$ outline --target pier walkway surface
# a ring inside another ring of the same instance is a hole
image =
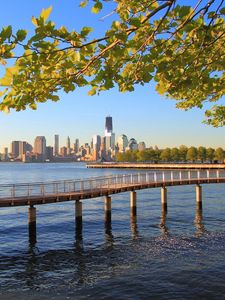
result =
[[[160,187],[165,188],[166,186],[202,184],[219,183],[225,183],[225,170],[221,169],[213,170],[206,169],[208,170],[180,170],[152,171],[120,175],[115,175],[104,177],[96,177],[80,180],[69,180],[46,182],[31,183],[11,184],[0,184],[0,207],[29,206],[75,200],[89,199],[103,196],[107,196],[118,193],[143,189]]]

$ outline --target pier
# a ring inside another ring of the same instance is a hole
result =
[[[204,170],[156,171],[114,175],[105,177],[96,177],[79,180],[69,180],[46,182],[31,183],[11,184],[0,185],[0,207],[9,207],[28,206],[28,224],[30,241],[36,242],[36,206],[40,205],[57,203],[67,201],[75,201],[75,220],[77,233],[82,230],[82,200],[94,198],[103,197],[104,201],[104,206],[105,220],[106,224],[111,224],[112,195],[124,192],[130,192],[130,212],[131,218],[135,219],[137,212],[138,201],[136,191],[139,190],[153,188],[161,188],[161,198],[162,212],[166,212],[168,208],[167,190],[170,186],[191,185],[195,185],[196,197],[196,206],[198,210],[202,210],[202,184],[225,183],[225,170]]]

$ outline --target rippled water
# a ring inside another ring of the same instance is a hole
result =
[[[29,243],[27,223],[27,207],[0,208],[0,299],[121,299],[225,299],[225,188],[224,184],[203,185],[203,212],[196,210],[194,186],[168,187],[168,210],[167,215],[161,211],[160,197],[160,189],[150,189],[137,192],[137,219],[130,219],[129,193],[113,195],[112,200],[112,224],[104,224],[103,198],[99,198],[83,201],[83,228],[82,235],[76,233],[74,221],[74,202],[69,202],[37,206],[37,241],[35,245]],[[127,172],[124,170],[108,170],[86,169],[83,164],[6,164],[0,163],[0,183],[26,182],[80,178]]]

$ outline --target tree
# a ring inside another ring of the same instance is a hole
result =
[[[201,146],[198,148],[198,159],[201,160],[202,164],[206,159],[206,148]]]
[[[185,162],[186,160],[187,153],[188,149],[185,145],[181,145],[179,148],[180,156],[181,161]]]
[[[220,147],[216,149],[215,152],[214,156],[215,160],[222,161],[223,163],[224,157],[224,152],[222,148]]]
[[[137,5],[137,0],[94,0],[93,13],[99,13],[103,6],[110,9],[113,19],[111,26],[105,29],[105,34],[101,37],[91,37],[92,28],[85,26],[79,31],[70,31],[63,26],[58,29],[52,21],[47,21],[51,11],[51,7],[43,10],[38,18],[32,17],[32,21],[35,27],[35,33],[28,36],[27,31],[22,28],[15,33],[10,25],[3,28],[0,33],[0,63],[5,66],[5,74],[0,81],[0,85],[5,88],[1,92],[0,110],[5,111],[12,109],[19,111],[24,109],[28,106],[32,109],[36,109],[38,102],[44,102],[49,99],[53,101],[59,100],[57,93],[61,89],[68,93],[74,91],[76,87],[90,86],[89,95],[93,95],[102,91],[110,89],[116,85],[121,92],[133,91],[136,84],[144,85],[155,79],[158,93],[176,100],[178,108],[186,110],[193,107],[202,108],[204,102],[215,102],[225,94],[225,51],[224,44],[225,40],[224,1],[206,0],[195,0],[194,6],[184,6],[181,0],[139,0]],[[225,107],[221,105],[214,105],[211,110],[206,111],[206,122],[214,126],[223,126],[225,122]],[[90,0],[83,0],[79,6],[85,7]],[[14,66],[6,62],[14,60]]]
[[[212,148],[207,148],[206,152],[206,156],[207,160],[208,160],[212,163],[213,162],[214,154],[215,150]]]
[[[169,148],[165,148],[167,149],[164,149],[161,153],[160,157],[162,161],[164,161],[169,162],[171,159],[171,149]]]
[[[171,160],[176,162],[180,160],[180,154],[178,148],[172,148],[171,151]]]
[[[187,160],[192,161],[192,162],[196,161],[198,155],[197,148],[193,147],[190,147],[187,152],[187,157],[186,155]]]

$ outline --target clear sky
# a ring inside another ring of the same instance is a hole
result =
[[[111,115],[113,119],[114,131],[117,135],[126,134],[129,138],[133,137],[140,141],[145,141],[147,146],[171,147],[183,144],[187,145],[221,147],[225,148],[225,128],[213,128],[203,124],[204,110],[194,109],[186,112],[175,109],[175,101],[169,100],[159,96],[154,89],[154,82],[143,87],[137,86],[133,93],[119,93],[117,88],[104,92],[99,96],[87,96],[88,89],[84,88],[76,90],[70,94],[60,93],[60,101],[56,103],[50,102],[39,104],[37,111],[28,110],[21,112],[12,112],[7,115],[0,113],[0,147],[9,145],[12,140],[26,140],[32,144],[36,135],[46,135],[47,145],[53,145],[54,134],[59,134],[61,146],[66,144],[66,139],[69,135],[72,143],[77,137],[82,142],[90,142],[92,135],[97,134],[103,135],[106,115]],[[34,27],[31,22],[31,15],[38,16],[42,8],[46,8],[52,5],[53,9],[50,19],[54,21],[58,26],[64,25],[69,28],[79,29],[83,26],[95,26],[95,32],[100,36],[105,26],[111,22],[111,16],[100,20],[109,11],[104,11],[98,15],[90,14],[90,8],[84,9],[79,8],[79,0],[10,0],[1,2],[0,21],[0,27],[12,24],[15,29],[23,28],[32,31]],[[4,71],[1,65],[0,74]]]

